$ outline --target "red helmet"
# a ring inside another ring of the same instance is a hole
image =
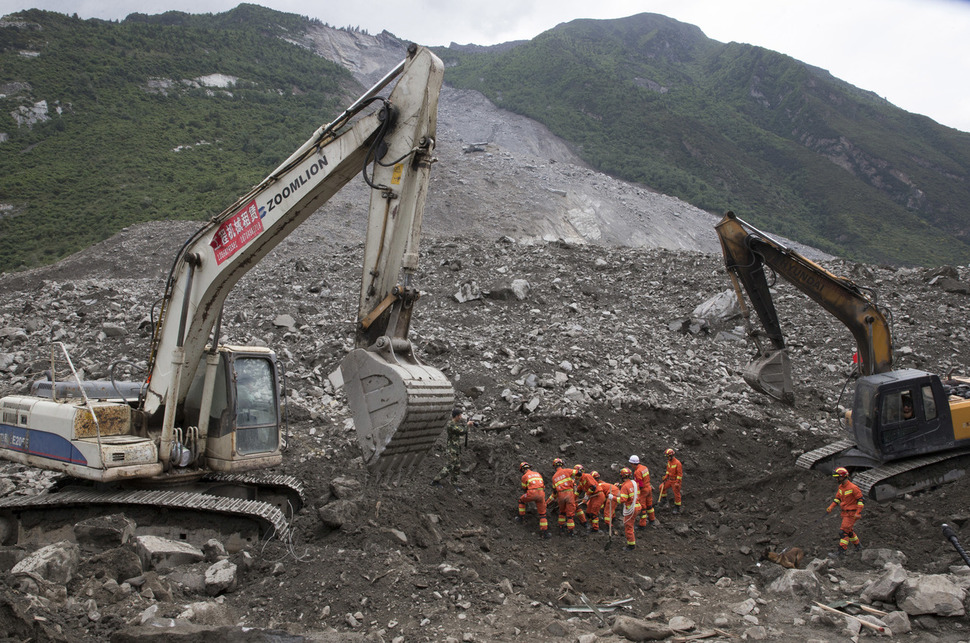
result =
[[[581,475],[584,471],[584,467],[580,464],[576,464],[573,468],[575,474],[577,474]]]
[[[626,467],[624,467],[620,469],[619,474],[621,478],[629,478],[633,475],[630,469]]]
[[[565,467],[565,463],[563,459],[559,458],[555,458],[552,463],[554,467],[562,468]]]
[[[592,471],[590,475],[596,480],[598,480],[600,479],[600,475],[598,471]]]
[[[531,468],[531,465],[527,462],[524,461],[520,463],[519,467],[520,471],[524,471]]]
[[[838,467],[833,474],[833,477],[836,477],[840,478],[849,476],[849,473],[847,469],[843,467]]]
[[[675,452],[674,449],[670,448],[669,448],[665,450],[665,456],[669,457],[673,456]]]

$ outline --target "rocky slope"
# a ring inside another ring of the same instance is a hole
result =
[[[960,530],[968,520],[966,480],[888,504],[869,503],[858,531],[867,550],[836,567],[823,560],[837,538],[836,519],[823,513],[835,489],[830,478],[793,468],[794,456],[840,434],[835,412],[853,348],[847,332],[788,286],[779,283],[776,297],[793,349],[799,391],[795,409],[780,407],[747,389],[738,374],[748,355],[735,319],[687,325],[696,306],[723,292],[728,283],[716,254],[660,249],[613,249],[556,242],[530,244],[435,237],[424,246],[420,301],[412,332],[425,360],[448,373],[467,412],[500,430],[474,430],[462,460],[461,490],[429,487],[441,453],[397,481],[375,481],[362,467],[342,396],[327,381],[351,339],[360,246],[324,237],[316,226],[328,216],[321,212],[239,284],[227,307],[227,340],[273,345],[287,365],[291,430],[283,471],[304,481],[311,502],[295,520],[297,535],[292,543],[271,542],[227,555],[234,570],[233,585],[208,585],[219,549],[170,568],[142,561],[133,542],[90,549],[65,554],[69,580],[9,572],[37,547],[0,547],[4,563],[0,621],[14,637],[44,640],[135,640],[163,629],[167,636],[229,637],[238,625],[325,640],[599,640],[624,640],[636,625],[671,635],[673,626],[774,640],[839,639],[847,636],[845,619],[828,617],[812,601],[862,600],[896,616],[893,625],[944,641],[967,640],[962,620],[954,615],[970,582],[939,528],[946,521]],[[184,223],[133,228],[59,266],[0,279],[0,393],[19,392],[46,367],[49,340],[64,341],[87,377],[103,377],[115,359],[143,360],[147,350],[146,319],[167,267],[160,240],[187,235]],[[661,528],[638,534],[639,549],[627,553],[606,535],[537,541],[533,516],[523,526],[513,523],[520,460],[528,459],[547,475],[552,458],[562,456],[613,477],[630,453],[638,453],[658,477],[665,447],[677,448],[685,462],[685,512],[677,517],[660,507]],[[827,267],[875,288],[895,314],[900,364],[942,372],[967,364],[966,294],[946,291],[921,272],[834,262]],[[793,578],[758,562],[763,548],[805,548],[814,570]],[[945,608],[926,614],[904,602],[924,578],[943,574],[950,590]],[[4,493],[34,493],[44,488],[47,477],[6,464]],[[581,593],[593,601],[632,600],[604,616],[563,610],[582,606]],[[529,282],[521,300],[508,289],[513,279]],[[868,587],[876,579],[891,584],[890,593]],[[338,520],[331,511],[338,500],[346,501]],[[914,587],[897,596],[903,578]]]

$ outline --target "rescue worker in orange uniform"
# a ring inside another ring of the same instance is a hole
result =
[[[558,517],[557,521],[560,533],[567,532],[569,536],[574,536],[576,505],[574,474],[573,469],[566,467],[564,462],[561,458],[557,458],[552,462],[555,469],[552,480],[555,495],[558,505]]]
[[[543,478],[541,474],[531,469],[531,465],[527,462],[521,462],[519,468],[522,473],[521,484],[524,493],[520,496],[518,504],[518,514],[515,522],[522,522],[526,514],[526,505],[531,502],[535,503],[539,519],[539,534],[541,538],[549,538],[548,525],[546,510],[546,501]]]
[[[612,523],[617,505],[620,492],[619,486],[615,484],[601,481],[597,488],[606,493],[606,498],[604,502],[603,509],[604,520],[608,529],[612,530]]]
[[[682,464],[675,456],[674,449],[668,448],[665,452],[665,456],[667,460],[666,471],[662,481],[663,492],[662,497],[665,499],[668,493],[672,493],[674,503],[674,507],[671,513],[679,514],[681,509],[681,487],[683,475],[683,469]]]
[[[587,532],[591,531],[592,523],[596,518],[598,511],[593,511],[589,503],[591,494],[595,494],[597,486],[597,480],[589,473],[585,472],[584,467],[580,464],[573,466],[574,474],[575,486],[577,497],[577,521],[584,524]],[[586,505],[585,512],[582,507],[582,503],[585,499]]]
[[[595,484],[591,490],[587,486],[586,492],[588,497],[587,502],[587,515],[590,519],[591,527],[591,532],[596,533],[600,531],[599,514],[606,504],[606,500],[607,496],[610,492],[611,484],[601,481],[599,471],[593,471],[589,475]],[[606,518],[608,525],[612,515],[612,506]],[[617,496],[619,491],[617,488]],[[612,505],[616,505],[613,501]]]
[[[859,487],[849,479],[849,471],[843,467],[838,467],[832,477],[838,478],[839,486],[834,499],[826,510],[829,514],[837,505],[841,510],[841,518],[839,548],[835,553],[836,557],[844,556],[848,549],[848,544],[852,543],[857,551],[862,549],[858,536],[854,533],[854,525],[861,515],[863,507],[863,495]]]
[[[639,489],[636,483],[632,478],[632,472],[629,468],[625,467],[620,470],[621,483],[617,499],[619,504],[622,508],[623,520],[623,525],[627,543],[625,549],[630,550],[634,550],[636,545],[635,532],[635,526],[637,515]]]
[[[636,528],[641,529],[646,527],[649,517],[649,522],[652,527],[658,527],[660,522],[656,519],[653,503],[649,469],[641,463],[637,455],[631,455],[629,459],[629,464],[633,471],[633,479],[637,483],[639,491],[639,522]]]

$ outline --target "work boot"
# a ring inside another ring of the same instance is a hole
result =
[[[518,515],[514,517],[514,521],[517,523],[521,524],[523,521],[523,517],[519,515]]]
[[[861,545],[861,544],[855,544],[854,546],[854,550],[858,552],[861,552],[863,548]]]
[[[659,520],[655,519],[649,522],[649,523],[652,528],[654,528],[659,527],[660,523],[659,524]]]
[[[645,525],[643,525],[637,524],[635,528],[636,531],[642,531],[644,528],[645,530]]]
[[[436,480],[432,480],[431,482],[431,486],[436,487],[443,487],[442,483],[440,481]]]
[[[679,506],[674,506],[672,510],[672,513],[675,514],[679,514],[681,511],[681,507]]]
[[[540,533],[540,538],[543,539],[550,539],[551,537],[551,533],[547,530],[541,530]]]
[[[576,535],[575,530],[573,529],[568,529],[568,537],[575,537]]]
[[[846,554],[847,550],[840,547],[835,551],[828,554],[828,557],[836,560],[844,558]]]
[[[624,547],[626,551],[630,551],[635,550],[635,545],[633,544],[628,544]]]

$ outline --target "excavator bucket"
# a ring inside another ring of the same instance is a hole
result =
[[[437,369],[419,363],[412,353],[409,341],[383,337],[370,349],[355,349],[340,363],[345,391],[353,416],[358,439],[366,463],[373,473],[382,473],[416,465],[426,456],[446,426],[455,400],[454,390],[449,380]]]
[[[743,373],[744,380],[754,389],[787,404],[794,404],[794,394],[790,360],[786,349],[770,351],[758,357],[747,365]]]

